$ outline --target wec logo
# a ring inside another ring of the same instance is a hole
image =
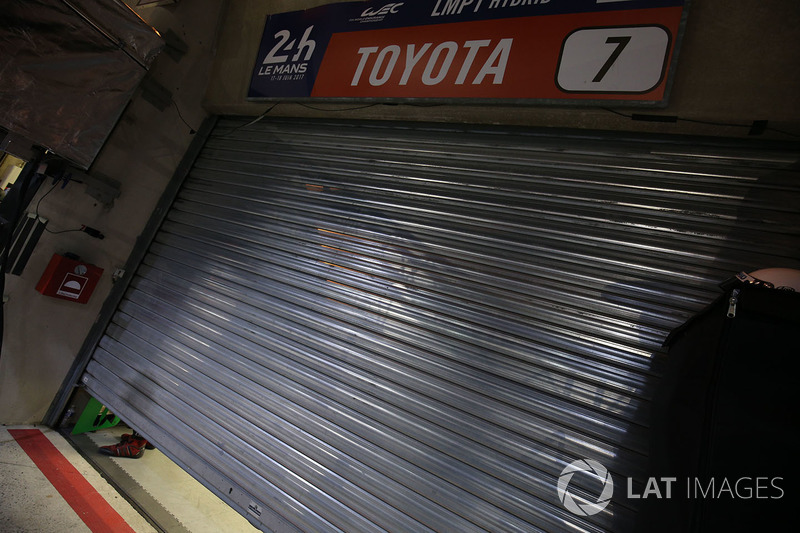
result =
[[[387,4],[377,10],[369,8],[366,9],[362,12],[361,17],[366,17],[381,16],[386,15],[392,13],[397,13],[398,8],[404,4],[402,3],[393,3]]]

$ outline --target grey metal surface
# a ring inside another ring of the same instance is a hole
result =
[[[579,458],[601,461],[617,479],[642,477],[647,460],[651,396],[661,374],[664,335],[715,298],[717,283],[738,271],[769,267],[799,267],[800,195],[796,153],[764,148],[747,151],[738,146],[606,139],[489,128],[267,119],[248,126],[245,119],[222,119],[202,151],[82,378],[89,391],[261,528],[279,531],[626,531],[635,523],[637,507],[620,486],[606,510],[588,518],[571,514],[559,501],[555,487],[562,468]],[[596,486],[574,477],[574,493],[597,500]]]

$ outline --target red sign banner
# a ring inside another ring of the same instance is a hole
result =
[[[524,11],[492,11],[492,15],[519,15],[507,18],[478,18],[480,5],[503,7],[501,2],[431,0],[414,5],[417,19],[426,24],[408,25],[409,11],[404,12],[405,4],[358,3],[358,8],[339,31],[321,32],[317,11],[352,4],[334,4],[268,22],[251,88],[250,97],[294,97],[376,99],[386,100],[403,99],[534,100],[548,102],[612,100],[648,104],[665,102],[668,88],[668,78],[684,13],[683,1],[603,0],[572,2],[592,11],[569,11],[555,0],[543,3],[517,2]]]

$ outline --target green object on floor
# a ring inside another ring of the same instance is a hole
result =
[[[104,428],[112,427],[116,425],[120,422],[120,418],[110,412],[107,408],[94,398],[90,399],[72,430],[71,434],[75,435]]]

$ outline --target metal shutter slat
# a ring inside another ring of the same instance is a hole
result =
[[[621,531],[633,525],[639,504],[618,487],[609,508],[593,516],[574,516],[559,502],[555,487],[561,470],[575,459],[592,458],[607,466],[618,481],[643,475],[647,462],[651,399],[661,373],[664,335],[715,298],[717,283],[739,270],[771,266],[799,267],[800,189],[793,152],[769,147],[743,150],[723,142],[691,144],[665,139],[634,139],[548,134],[511,128],[342,122],[333,120],[265,119],[244,128],[245,119],[220,119],[187,178],[82,377],[87,390],[156,443],[159,448],[262,529],[280,531]],[[570,490],[591,501],[598,494],[591,481],[575,477]]]

